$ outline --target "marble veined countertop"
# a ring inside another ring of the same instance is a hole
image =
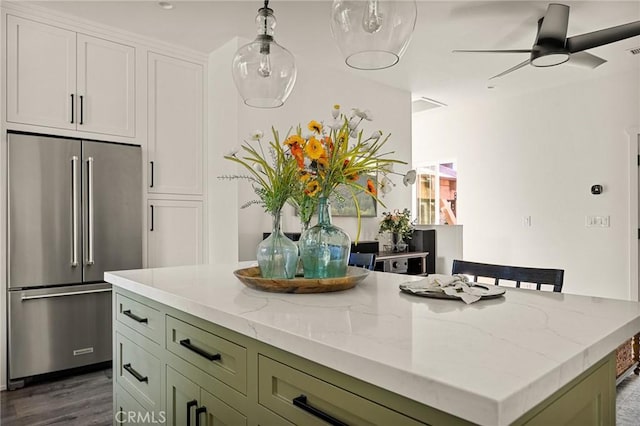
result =
[[[247,288],[231,272],[249,264],[231,265],[206,265],[125,271],[105,273],[105,280],[114,285],[175,308],[425,404],[479,424],[490,425],[507,425],[603,358],[640,330],[640,303],[592,297],[514,289],[507,289],[505,296],[468,305],[460,301],[423,298],[400,293],[397,287],[400,283],[420,278],[374,271],[355,288],[341,292],[318,294],[283,294],[263,292]]]

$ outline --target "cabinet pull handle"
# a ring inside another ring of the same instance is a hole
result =
[[[132,368],[130,363],[122,365],[124,366],[122,367],[131,374],[140,382],[144,382],[148,383],[148,378],[147,376],[143,376],[134,369]]]
[[[150,231],[154,231],[154,206],[152,205],[150,205],[151,211],[151,222]]]
[[[79,124],[82,125],[84,124],[83,119],[83,96],[81,95],[79,96],[80,102],[80,119]]]
[[[150,183],[150,188],[153,188],[154,186],[154,161],[150,161],[151,176]]]
[[[146,318],[139,317],[131,312],[131,310],[126,310],[121,313],[126,316],[127,316],[135,321],[139,323],[148,323],[148,319]]]
[[[195,426],[200,426],[200,416],[203,412],[204,413],[206,414],[207,410],[206,407],[203,406],[196,409],[195,416],[196,414],[196,419]]]
[[[202,349],[195,346],[191,344],[190,339],[184,339],[179,341],[180,345],[185,347],[190,350],[207,359],[210,361],[219,360],[221,359],[221,355],[219,353],[215,354],[211,354]]]
[[[316,408],[312,407],[313,406],[307,404],[307,397],[302,394],[292,400],[292,401],[295,406],[300,408],[305,411],[322,420],[334,426],[349,426],[345,423],[340,421]]]
[[[197,406],[197,400],[192,400],[186,403],[187,410],[187,421],[186,425],[189,426],[191,426],[191,408]]]
[[[70,123],[73,124],[74,122],[74,94],[72,94],[70,95],[71,99],[71,118]]]

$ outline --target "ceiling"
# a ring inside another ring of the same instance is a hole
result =
[[[399,64],[387,70],[373,71],[356,71],[347,67],[331,37],[329,22],[331,1],[308,1],[272,0],[270,4],[278,21],[275,40],[291,51],[298,60],[311,61],[322,67],[340,68],[387,85],[410,91],[414,99],[424,96],[448,105],[456,105],[488,97],[513,96],[528,92],[631,70],[637,71],[640,80],[640,55],[630,55],[629,49],[640,47],[640,36],[593,49],[588,52],[606,59],[607,63],[593,70],[564,65],[548,68],[526,67],[502,78],[489,81],[491,77],[527,59],[528,54],[453,54],[452,49],[526,49],[531,47],[536,36],[537,21],[545,12],[548,2],[528,1],[418,1],[418,17],[413,39]],[[173,0],[174,10],[164,10],[154,1],[56,1],[24,2],[51,9],[203,52],[211,52],[235,36],[253,39],[255,34],[254,19],[262,1],[187,1]],[[633,21],[640,20],[640,1],[586,1],[582,2],[563,2],[571,7],[569,20],[568,37]]]

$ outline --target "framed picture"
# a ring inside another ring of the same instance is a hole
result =
[[[357,217],[356,208],[351,193],[345,185],[336,188],[339,195],[335,194],[331,195],[330,199],[332,216],[342,216]],[[377,204],[375,198],[365,192],[361,192],[356,195],[360,208],[361,217],[376,217],[377,213]],[[377,185],[375,176],[365,175],[361,175],[356,183],[365,188],[367,187],[367,180],[370,179]]]

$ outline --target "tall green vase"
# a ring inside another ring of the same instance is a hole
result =
[[[305,278],[330,278],[346,276],[351,244],[350,237],[340,228],[332,224],[329,200],[323,197],[319,199],[318,210],[318,224],[312,227],[303,233],[300,240],[300,249],[303,265]]]
[[[295,276],[298,257],[298,246],[281,232],[281,212],[277,212],[273,217],[273,225],[271,235],[262,241],[257,248],[257,258],[260,269],[261,277],[266,278],[287,279],[291,279]]]

